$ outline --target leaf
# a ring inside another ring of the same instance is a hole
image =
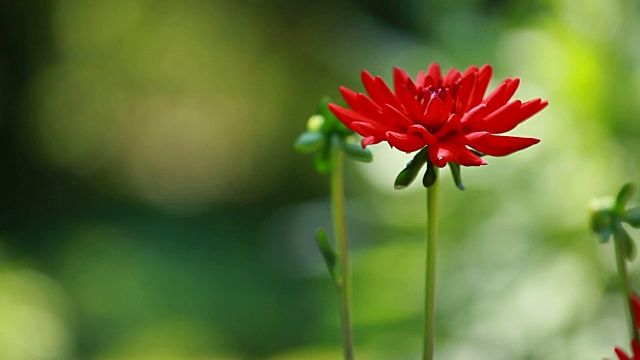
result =
[[[316,131],[305,131],[297,138],[294,144],[294,148],[299,152],[304,153],[310,153],[318,150],[323,147],[326,143],[326,139],[323,133]]]
[[[627,232],[619,222],[615,227],[614,232],[614,240],[619,243],[619,245],[623,253],[623,255],[628,261],[632,261],[636,256],[636,249],[635,244]]]
[[[615,202],[615,209],[618,214],[623,214],[626,206],[633,194],[635,186],[631,183],[627,183],[622,187],[617,196]]]
[[[321,254],[332,278],[335,280],[337,279],[336,264],[337,255],[331,246],[329,242],[328,237],[324,229],[320,228],[316,231],[315,237],[316,242],[321,252]]]
[[[623,217],[623,221],[627,223],[631,226],[635,228],[640,228],[640,207],[635,207],[626,211]]]
[[[455,183],[458,188],[459,189],[463,191],[465,190],[463,183],[462,185],[461,176],[461,169],[459,164],[455,162],[449,162],[448,164],[451,170],[453,178]]]
[[[394,185],[394,189],[403,189],[410,185],[415,179],[428,158],[427,147],[424,147],[419,153],[415,155],[413,159],[408,162],[405,168],[398,175],[395,180]]]
[[[423,180],[423,186],[427,188],[431,186],[436,182],[437,178],[437,174],[434,166],[429,160],[427,163],[427,169],[424,175]]]
[[[373,160],[373,156],[370,150],[363,148],[360,144],[347,142],[342,142],[342,146],[345,153],[354,159],[363,162],[370,162]]]

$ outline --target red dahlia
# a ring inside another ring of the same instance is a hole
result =
[[[394,67],[394,91],[378,76],[374,77],[367,71],[362,71],[362,80],[368,96],[341,86],[340,91],[350,109],[333,104],[329,105],[330,110],[349,128],[363,136],[362,147],[384,141],[404,152],[410,153],[428,146],[429,160],[438,167],[444,167],[449,161],[465,166],[479,166],[487,163],[470,149],[490,156],[505,156],[538,143],[540,139],[497,135],[509,131],[544,108],[549,103],[538,98],[523,103],[519,100],[509,101],[519,85],[519,79],[505,79],[488,97],[484,96],[492,75],[492,68],[488,64],[481,67],[471,66],[464,73],[452,68],[443,78],[439,64],[432,63],[427,72],[421,71],[414,82],[403,69]]]

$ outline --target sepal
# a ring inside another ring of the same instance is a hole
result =
[[[464,191],[465,189],[461,179],[461,168],[459,164],[455,162],[449,162],[448,164],[451,170],[452,176],[456,185],[458,189]]]
[[[403,189],[409,186],[415,179],[423,166],[428,160],[427,146],[415,155],[413,159],[408,162],[406,166],[398,175],[395,180],[394,185],[394,189]]]
[[[431,163],[431,161],[427,161],[427,168],[425,173],[423,177],[423,186],[427,188],[431,186],[436,182],[437,178],[437,173],[435,167],[436,166]]]

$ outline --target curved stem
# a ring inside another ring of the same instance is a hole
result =
[[[426,264],[425,301],[425,320],[423,360],[432,360],[434,355],[435,335],[435,282],[436,260],[438,222],[438,192],[439,182],[438,173],[439,169],[434,166],[436,174],[436,181],[427,190],[427,241]]]
[[[354,360],[354,351],[353,334],[351,318],[351,292],[350,269],[348,253],[348,243],[346,229],[344,191],[344,153],[336,146],[332,146],[333,165],[331,175],[331,199],[334,230],[339,260],[339,272],[336,280],[336,284],[340,299],[341,328],[342,334],[344,357],[347,360]]]
[[[628,274],[625,256],[621,243],[622,239],[614,236],[614,242],[616,259],[618,278],[620,283],[621,289],[627,308],[626,313],[628,317],[627,321],[630,339],[640,343],[640,340],[638,330],[636,326],[636,316],[631,298],[631,294]],[[621,224],[617,224],[616,226],[621,226]]]

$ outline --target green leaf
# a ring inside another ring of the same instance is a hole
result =
[[[427,169],[424,175],[423,180],[423,186],[427,188],[433,185],[437,179],[437,174],[434,166],[429,160],[427,163]]]
[[[337,275],[336,267],[336,263],[337,255],[331,246],[329,242],[328,237],[324,229],[319,228],[315,235],[316,242],[320,250],[328,270],[332,278],[335,280]]]
[[[615,203],[615,209],[618,214],[623,214],[626,206],[628,202],[631,198],[633,194],[635,186],[631,183],[626,183],[621,189],[616,198]]]
[[[323,133],[316,131],[305,131],[297,138],[294,144],[294,148],[299,152],[304,153],[310,153],[318,150],[323,147],[326,143],[326,139]]]
[[[630,209],[625,212],[623,217],[623,221],[627,223],[631,226],[635,228],[640,228],[640,207],[635,207]]]
[[[615,227],[614,236],[614,240],[618,242],[623,252],[623,256],[629,261],[635,259],[637,251],[634,243],[630,236],[624,228],[623,228],[619,222]]]
[[[461,169],[459,164],[455,162],[449,162],[448,164],[451,170],[454,181],[459,190],[465,190],[463,183],[462,185],[461,176]]]
[[[419,152],[415,155],[413,159],[408,162],[405,168],[398,175],[395,180],[394,185],[394,189],[403,189],[410,185],[415,179],[428,158],[427,148],[425,147]]]
[[[370,162],[373,160],[373,156],[370,150],[362,148],[361,144],[346,142],[342,142],[344,152],[352,158],[359,161],[364,162]]]

